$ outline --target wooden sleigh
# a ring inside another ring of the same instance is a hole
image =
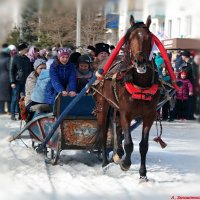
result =
[[[50,159],[49,159],[52,164],[56,164],[59,159],[60,153],[63,150],[88,150],[95,149],[96,142],[97,136],[97,120],[93,113],[95,106],[95,102],[92,95],[88,95],[82,97],[80,101],[76,105],[68,114],[59,125],[51,138],[47,143],[46,147],[43,152],[47,156],[50,148]],[[74,98],[68,97],[63,97],[59,95],[56,100],[53,108],[53,112],[48,114],[44,113],[40,113],[24,126],[22,130],[15,136],[10,137],[10,142],[16,139],[21,138],[22,134],[28,131],[31,139],[33,148],[37,148],[37,145],[43,142],[46,137],[53,127],[58,118],[62,113],[65,108]],[[113,137],[112,126],[109,127],[108,134],[108,141],[107,143],[109,148],[113,146]]]

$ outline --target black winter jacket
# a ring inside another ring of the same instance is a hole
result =
[[[20,84],[25,85],[26,80],[30,73],[34,70],[33,65],[33,64],[29,59],[27,56],[15,55],[12,60],[10,66],[10,83],[16,83]]]

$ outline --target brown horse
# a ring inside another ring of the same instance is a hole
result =
[[[124,149],[126,154],[123,160],[119,161],[121,169],[125,171],[129,169],[131,165],[131,156],[133,149],[133,145],[130,128],[130,124],[133,119],[142,118],[143,122],[142,137],[140,144],[141,163],[139,172],[140,174],[140,178],[147,180],[146,173],[146,156],[148,149],[148,142],[150,129],[156,117],[156,107],[159,101],[160,95],[159,90],[156,90],[155,95],[148,92],[152,86],[156,83],[156,71],[151,61],[149,61],[149,57],[151,50],[151,32],[148,30],[151,23],[151,19],[149,15],[146,23],[135,23],[133,17],[130,18],[131,26],[127,32],[124,53],[124,60],[127,70],[123,73],[121,78],[116,78],[115,84],[113,84],[113,79],[105,79],[95,88],[99,91],[95,94],[97,109],[97,117],[99,129],[99,138],[102,151],[102,166],[106,166],[108,163],[106,152],[107,124],[109,107],[111,106],[118,110],[120,114],[120,121],[124,136]],[[120,160],[123,155],[123,149],[121,143],[121,135],[118,130],[117,139],[117,148],[114,162],[117,156]],[[133,86],[141,92],[134,92],[130,93],[124,86],[127,82],[131,88]],[[132,96],[133,94],[143,97],[143,99],[136,99]],[[142,92],[147,91],[147,94]],[[149,98],[152,100],[147,100]]]

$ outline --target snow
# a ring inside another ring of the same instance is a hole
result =
[[[174,196],[200,196],[200,175],[199,171],[200,167],[200,147],[199,143],[200,135],[199,131],[200,125],[192,121],[163,122],[163,139],[168,145],[165,149],[161,149],[159,145],[152,140],[156,135],[156,126],[153,125],[150,136],[149,145],[149,149],[147,157],[147,167],[149,182],[143,183],[139,183],[139,173],[140,159],[138,146],[141,138],[141,126],[133,131],[132,135],[134,143],[134,151],[132,155],[132,166],[128,172],[122,172],[118,165],[112,163],[102,170],[101,165],[96,156],[85,151],[78,151],[70,150],[62,152],[62,165],[58,165],[54,166],[46,164],[42,155],[38,155],[31,147],[31,141],[28,139],[22,139],[29,147],[28,149],[21,140],[16,140],[11,143],[7,140],[10,135],[16,134],[19,129],[20,121],[10,121],[10,116],[1,114],[0,119],[0,200],[23,200],[27,199],[31,200],[40,199],[45,200],[80,199],[89,200],[104,199],[108,200],[135,199],[170,199]]]

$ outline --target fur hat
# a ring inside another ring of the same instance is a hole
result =
[[[87,49],[92,51],[95,52],[96,52],[96,50],[94,46],[90,45],[87,47]]]
[[[97,43],[96,45],[95,43],[96,53],[96,57],[99,53],[103,52],[107,52],[109,55],[109,45],[105,43]]]
[[[189,51],[185,50],[184,50],[181,55],[186,57],[190,57],[190,55],[191,55]]]
[[[109,49],[110,47],[110,50],[114,50],[115,48],[115,46],[114,45],[110,45]]]
[[[27,45],[24,43],[20,43],[17,48],[18,50],[19,51],[20,51],[27,48]]]
[[[33,65],[35,70],[37,70],[38,67],[43,64],[46,64],[46,61],[43,59],[40,58],[36,59]]]

